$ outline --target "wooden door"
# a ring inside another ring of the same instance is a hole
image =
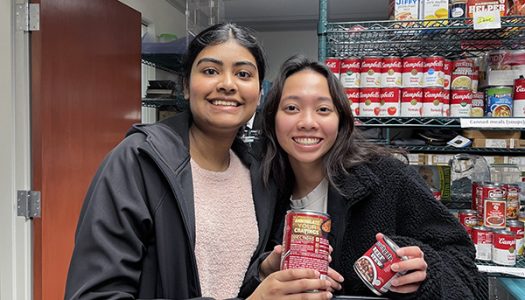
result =
[[[140,121],[141,95],[140,70],[141,66],[140,47],[141,14],[116,0],[36,0],[40,5],[40,31],[31,33],[31,74],[32,168],[33,190],[41,191],[42,208],[41,218],[34,220],[34,300],[50,300],[63,299],[66,277],[73,246],[74,234],[81,206],[90,181],[102,159],[124,136],[129,126]]]

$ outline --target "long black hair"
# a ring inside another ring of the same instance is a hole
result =
[[[281,190],[289,190],[293,186],[294,178],[287,154],[278,143],[275,131],[275,118],[280,102],[285,82],[291,75],[303,70],[310,70],[318,73],[326,78],[330,94],[339,116],[338,134],[334,144],[324,157],[327,177],[330,183],[340,191],[335,182],[336,175],[347,174],[350,167],[369,160],[373,157],[380,155],[390,155],[393,151],[376,145],[365,143],[354,126],[354,118],[344,90],[338,78],[323,64],[309,59],[301,55],[294,55],[284,62],[277,77],[269,91],[263,111],[262,135],[266,141],[263,146],[262,169],[264,181],[267,185],[272,177],[281,186]]]

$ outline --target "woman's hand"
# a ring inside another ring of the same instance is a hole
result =
[[[318,271],[310,269],[288,269],[286,270],[278,271],[270,274],[264,279],[254,292],[254,293],[247,298],[247,300],[264,300],[268,299],[303,300],[301,299],[310,300],[332,299],[332,295],[331,292],[327,291],[331,283],[327,280],[319,279],[320,274]],[[319,292],[312,293],[311,290],[319,290]]]
[[[427,269],[427,264],[425,260],[423,251],[418,246],[406,246],[398,249],[396,253],[400,256],[405,256],[409,258],[407,260],[392,264],[391,269],[396,272],[406,272],[406,274],[394,279],[390,288],[390,291],[398,293],[412,293],[418,290],[422,282],[426,279],[427,275],[426,271]],[[383,236],[379,232],[375,239],[379,239]]]
[[[269,274],[276,272],[280,270],[280,266],[282,250],[282,245],[277,245],[261,264],[260,269],[259,276],[261,281],[265,279]],[[329,267],[327,275],[330,283],[328,290],[332,292],[335,290],[341,290],[342,287],[341,284],[344,280],[343,276],[333,269]],[[330,253],[334,250],[330,245]],[[329,256],[329,261],[331,261],[331,256]]]

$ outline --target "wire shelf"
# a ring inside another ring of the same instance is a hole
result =
[[[171,73],[175,73],[179,74],[182,73],[183,67],[183,56],[180,54],[174,54],[170,53],[166,54],[165,53],[155,54],[144,54],[144,52],[141,56],[142,60],[142,63]]]
[[[428,127],[451,128],[463,128],[461,122],[466,121],[482,123],[491,122],[491,127],[484,126],[476,127],[476,125],[468,125],[468,127],[464,127],[464,129],[471,128],[477,128],[485,130],[523,130],[523,123],[525,122],[525,118],[514,117],[502,118],[478,118],[438,117],[434,118],[430,117],[359,117],[355,117],[355,125],[362,127]]]
[[[444,19],[436,20],[386,21],[364,22],[335,22],[327,23],[326,29],[327,45],[327,57],[364,56],[393,56],[426,55],[442,55],[451,58],[462,56],[473,56],[481,51],[505,49],[521,49],[525,48],[525,22],[525,16],[510,16],[501,18],[501,29],[479,30],[473,30],[472,19]]]
[[[142,106],[147,107],[159,108],[163,107],[172,106],[176,108],[177,110],[181,111],[189,107],[188,101],[187,101],[182,97],[177,97],[175,98],[143,98],[142,101]]]
[[[468,147],[464,148],[459,148],[451,146],[432,146],[428,145],[422,146],[408,146],[390,145],[386,146],[399,149],[403,149],[411,153],[426,153],[453,154],[464,153],[484,155],[501,155],[520,156],[525,155],[525,148],[522,149],[518,148],[513,149],[503,148],[472,148]]]
[[[516,261],[516,266],[506,266],[498,265],[494,263],[477,260],[476,263],[479,270],[488,273],[492,276],[505,276],[510,275],[518,277],[525,278],[525,257],[521,256],[517,256]]]

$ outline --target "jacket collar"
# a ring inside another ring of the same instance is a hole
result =
[[[364,162],[348,168],[348,174],[339,174],[334,180],[336,184],[342,192],[346,200],[352,205],[364,198],[380,186],[380,178],[372,171],[368,162]]]

